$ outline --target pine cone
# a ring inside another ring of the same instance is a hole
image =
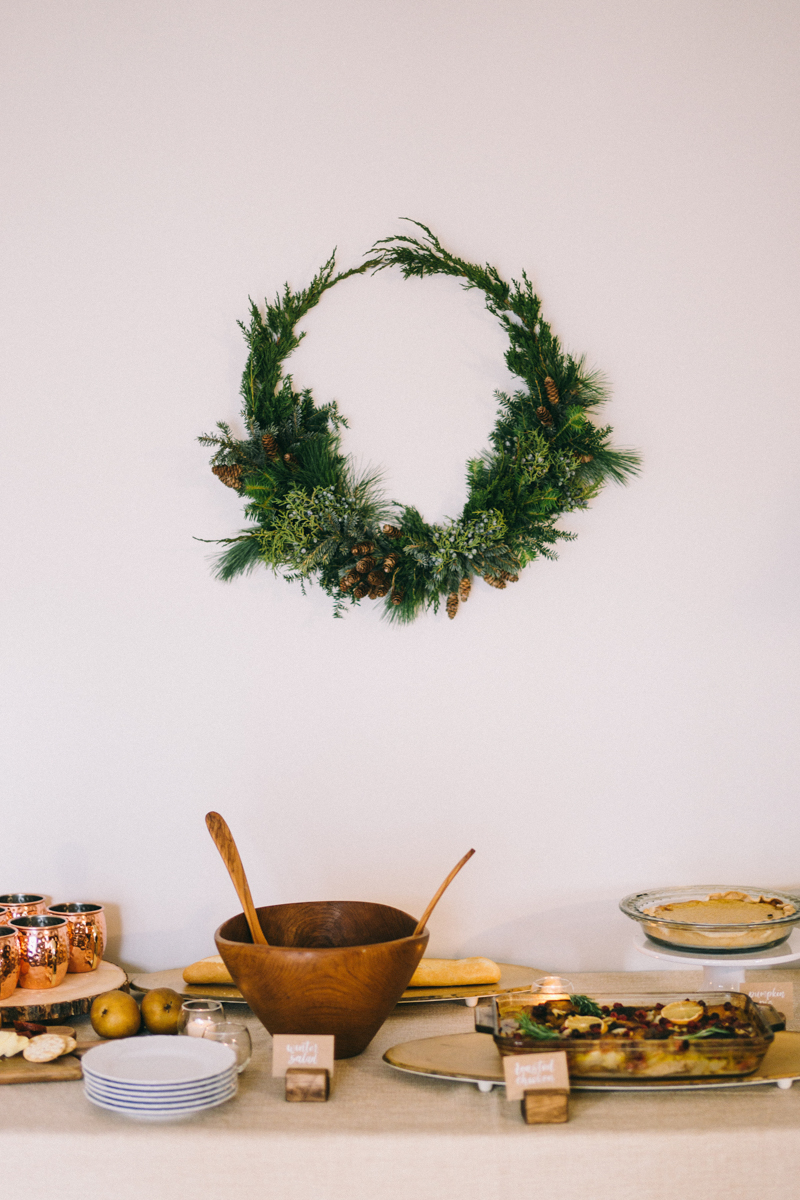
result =
[[[451,619],[455,618],[459,605],[459,596],[458,592],[453,592],[448,595],[446,606],[447,616]]]
[[[466,602],[469,597],[472,585],[469,577],[464,577],[460,582],[458,589],[458,597],[461,602]]]
[[[355,556],[362,556],[371,554],[375,548],[374,543],[368,542],[363,543],[359,543],[352,547],[351,553]]]
[[[367,577],[367,582],[371,584],[374,587],[380,587],[389,582],[385,574],[380,570],[370,571]]]
[[[283,457],[285,462],[290,468],[296,466],[299,460],[294,455],[290,453],[286,453]]]
[[[388,537],[393,538],[400,538],[402,535],[402,530],[399,528],[390,524],[384,524],[382,528],[383,533]]]
[[[552,424],[552,416],[547,408],[543,406],[536,409],[536,414],[543,425],[548,426]]]
[[[261,438],[263,448],[268,458],[272,461],[276,461],[279,456],[279,449],[278,444],[273,435],[266,433]]]
[[[359,560],[356,564],[356,570],[363,575],[369,573],[376,564],[376,560],[370,555]]]
[[[359,580],[358,574],[350,570],[340,581],[340,587],[342,591],[346,592],[352,589]]]
[[[398,562],[397,554],[391,553],[385,557],[382,566],[384,572],[391,574],[395,569]]]
[[[484,575],[485,582],[498,589],[503,589],[507,586],[505,580],[499,578],[492,574],[488,573]]]
[[[385,597],[388,593],[390,589],[389,584],[387,583],[381,585],[376,589],[378,597]]]
[[[510,583],[516,582],[520,579],[518,574],[512,574],[502,570],[498,572],[500,580]]]
[[[593,456],[589,454],[581,455],[580,454],[579,459],[580,463],[585,464],[593,461]]]
[[[368,592],[368,598],[372,600],[379,598],[380,594],[380,589],[374,585]]]
[[[391,601],[393,605],[399,605],[403,602],[404,594],[402,590],[397,590],[392,593]]]
[[[544,384],[548,400],[551,405],[556,405],[559,401],[559,394],[554,380],[549,375],[544,379]]]
[[[220,465],[212,467],[212,473],[222,482],[227,486],[236,489],[240,487],[242,471],[240,464],[234,464],[230,465]]]
[[[368,588],[364,584],[360,584],[354,588],[353,593],[354,596],[359,599],[363,598],[364,596],[368,594]]]

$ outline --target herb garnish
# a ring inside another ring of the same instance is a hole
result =
[[[540,1025],[531,1020],[527,1013],[519,1012],[515,1015],[520,1027],[520,1031],[526,1036],[531,1038],[545,1040],[552,1040],[559,1037],[558,1031],[546,1026]]]
[[[694,1040],[707,1037],[714,1035],[722,1035],[727,1037],[731,1036],[731,1030],[720,1027],[713,1026],[694,1033],[688,1033],[684,1035],[686,1040]]]
[[[571,1003],[577,1011],[578,1015],[585,1016],[595,1016],[599,1018],[604,1017],[601,1008],[592,1000],[588,996],[581,994],[576,994],[569,997]]]

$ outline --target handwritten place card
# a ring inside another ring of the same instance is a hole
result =
[[[793,982],[759,980],[757,985],[748,983],[743,988],[756,1003],[769,1004],[785,1014],[787,1020],[791,1020],[793,1015]]]
[[[285,1076],[288,1068],[312,1070],[327,1069],[332,1076],[334,1068],[334,1035],[274,1034],[273,1039],[273,1054],[272,1077]]]
[[[525,1092],[529,1090],[561,1090],[568,1092],[570,1088],[566,1052],[559,1051],[552,1053],[534,1053],[522,1055],[508,1055],[503,1057],[507,1100],[522,1100]]]

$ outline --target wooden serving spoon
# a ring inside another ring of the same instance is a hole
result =
[[[257,916],[244,868],[233,837],[227,824],[221,815],[213,811],[206,814],[206,825],[229,873],[244,913],[254,943],[268,945]]]
[[[426,908],[422,916],[419,920],[412,936],[417,937],[422,931],[435,907],[446,889],[461,869],[466,863],[475,853],[475,849],[470,849],[450,872],[441,885]]]

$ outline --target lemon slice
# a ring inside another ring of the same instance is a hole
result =
[[[574,1029],[580,1032],[587,1032],[591,1027],[600,1025],[601,1032],[605,1032],[608,1023],[595,1016],[574,1014],[566,1018],[563,1028],[568,1029]]]
[[[703,1007],[696,1002],[688,1001],[675,1001],[665,1006],[658,1015],[672,1023],[681,1024],[687,1024],[699,1018],[703,1013]]]

